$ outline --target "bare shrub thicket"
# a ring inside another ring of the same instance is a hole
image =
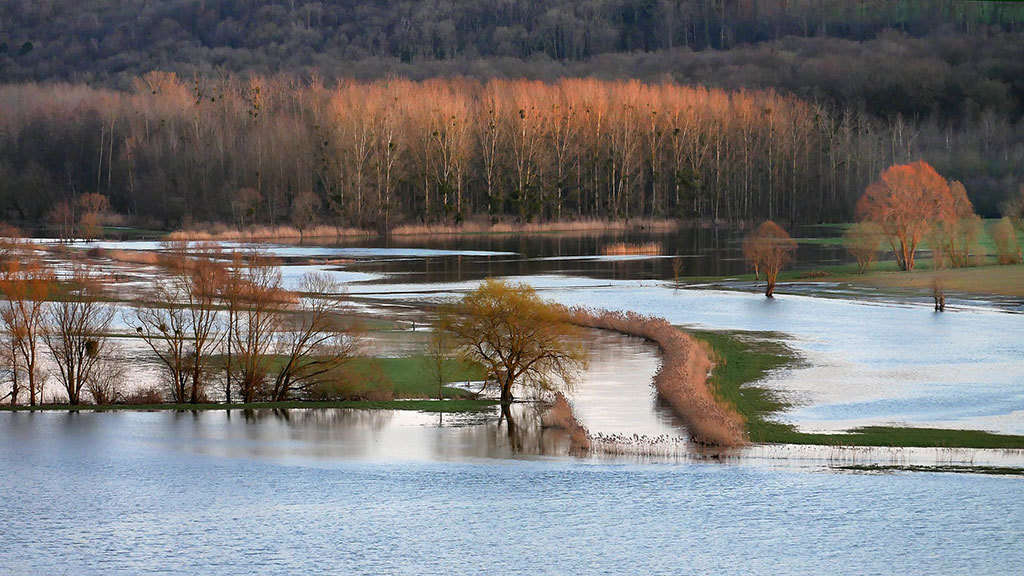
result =
[[[844,244],[847,250],[856,258],[858,265],[858,272],[862,274],[868,271],[875,260],[881,247],[884,237],[884,232],[878,224],[873,222],[858,222],[851,226],[844,234]]]
[[[1003,265],[1020,263],[1022,259],[1021,248],[1012,222],[1009,218],[1005,217],[995,223],[991,228],[991,235],[996,248],[997,258],[998,263]]]

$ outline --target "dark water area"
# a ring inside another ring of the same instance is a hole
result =
[[[481,279],[487,277],[541,275],[555,273],[618,280],[653,279],[673,279],[676,273],[674,259],[682,259],[680,278],[737,275],[749,272],[742,255],[742,241],[746,231],[708,228],[685,228],[669,232],[648,231],[531,234],[527,235],[494,234],[436,235],[344,240],[338,243],[315,240],[302,244],[311,254],[317,252],[315,247],[348,249],[385,250],[377,253],[357,254],[354,262],[346,265],[345,270],[388,275],[382,282],[407,282],[414,278],[416,282],[456,282]],[[851,261],[843,246],[824,244],[800,244],[796,256],[797,265],[803,269]],[[605,255],[606,248],[616,243],[639,244],[655,243],[661,248],[658,255]],[[402,254],[388,255],[387,250],[400,250],[427,245],[433,250],[452,252],[414,257]],[[809,228],[804,233],[817,235],[834,233],[829,229]]]
[[[500,459],[461,451],[457,437],[466,426],[438,427],[415,421],[380,423],[395,417],[377,414],[299,416],[153,413],[0,414],[0,486],[4,502],[0,509],[0,574],[478,574],[482,572],[538,574],[1019,574],[1024,566],[1024,511],[1019,478],[938,473],[853,474],[790,465],[702,462],[646,464],[628,460],[567,460],[535,455]],[[428,458],[374,451],[373,435],[396,429],[409,440],[442,429],[446,449]]]

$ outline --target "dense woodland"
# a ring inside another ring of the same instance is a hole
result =
[[[1007,2],[966,2],[955,0],[497,0],[167,0],[13,0],[0,5],[0,37],[12,57],[10,73],[22,78],[94,79],[126,73],[133,75],[170,64],[266,73],[282,70],[320,69],[322,73],[343,72],[343,63],[373,59],[406,62],[507,58],[525,60],[579,61],[612,52],[650,52],[677,48],[729,50],[738,46],[792,37],[828,37],[864,41],[890,29],[921,37],[937,32],[970,33],[986,28],[1020,32],[1024,23],[1024,9]]]
[[[152,70],[172,71],[183,77],[229,73],[268,75],[282,73],[306,79],[316,75],[330,83],[339,78],[377,79],[396,75],[416,79],[438,76],[502,77],[553,80],[565,76],[676,82],[726,88],[774,88],[835,106],[863,107],[879,117],[894,114],[959,118],[988,109],[1019,119],[1024,83],[1024,5],[1001,2],[965,2],[954,0],[609,0],[539,2],[535,0],[429,1],[185,0],[16,0],[0,4],[0,82],[61,80],[130,89],[134,78]]]
[[[1024,7],[1013,3],[891,0],[685,0],[416,2],[198,1],[25,0],[0,6],[0,155],[0,218],[21,223],[74,218],[83,194],[102,193],[116,212],[148,226],[175,227],[198,221],[310,225],[320,223],[388,228],[400,222],[454,222],[479,215],[533,221],[585,217],[672,217],[733,222],[768,218],[797,223],[850,219],[858,195],[889,164],[925,159],[946,177],[962,182],[979,214],[992,217],[1024,181]]]

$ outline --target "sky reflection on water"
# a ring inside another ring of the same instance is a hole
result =
[[[346,443],[366,443],[350,434],[375,434],[374,430],[405,428],[430,436],[440,429],[413,416],[354,415],[386,424],[322,415],[310,420],[203,413],[198,415],[161,413],[73,414],[0,414],[0,482],[5,500],[0,519],[5,545],[0,551],[0,574],[203,573],[238,574],[351,573],[355,574],[600,573],[1000,574],[1018,574],[1024,563],[1020,478],[969,475],[820,473],[820,466],[767,466],[751,461],[638,464],[627,461],[501,458],[462,452],[452,437],[437,438],[452,451],[429,459],[344,455]],[[475,428],[454,426],[443,434],[460,434]]]

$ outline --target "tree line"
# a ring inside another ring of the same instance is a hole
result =
[[[41,405],[47,383],[55,383],[61,392],[50,397],[76,406],[89,400],[96,404],[131,403],[202,403],[216,396],[230,402],[283,401],[293,399],[348,397],[355,389],[344,367],[359,345],[361,330],[345,307],[340,286],[324,273],[305,274],[296,290],[285,290],[277,263],[258,253],[224,253],[216,246],[190,247],[173,243],[165,253],[130,256],[162,267],[166,273],[141,298],[120,310],[121,319],[132,334],[146,344],[158,369],[159,380],[130,393],[126,389],[126,360],[114,334],[119,312],[109,292],[110,278],[102,276],[86,259],[72,258],[70,271],[60,275],[42,262],[34,245],[5,239],[0,256],[0,333],[4,345],[0,353],[0,368],[9,404]],[[127,257],[102,253],[94,256]]]
[[[181,79],[172,73],[151,73],[137,79],[132,91],[113,91],[77,85],[12,85],[0,87],[0,102],[7,113],[0,118],[0,207],[8,220],[33,223],[46,219],[61,232],[88,214],[91,229],[113,213],[165,229],[200,222],[310,226],[320,223],[388,229],[400,222],[456,222],[479,215],[525,221],[590,218],[674,218],[722,222],[780,219],[794,223],[849,219],[862,189],[893,159],[909,160],[928,131],[900,118],[886,124],[849,108],[834,114],[824,107],[770,91],[728,91],[678,85],[567,79],[552,84],[514,80],[343,81],[333,86],[281,77]],[[967,134],[945,132],[945,147]],[[1016,175],[1010,170],[998,186],[1011,187]],[[1002,151],[1009,165],[1018,157],[1014,149]],[[990,136],[1006,128],[992,125]]]

